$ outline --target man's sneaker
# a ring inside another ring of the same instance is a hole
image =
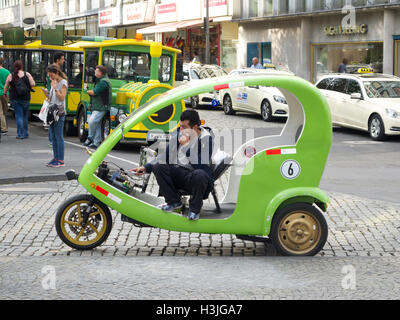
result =
[[[200,214],[199,213],[195,213],[189,210],[188,217],[189,220],[198,220],[200,216]]]
[[[93,140],[89,138],[87,138],[87,139],[83,144],[83,146],[87,146],[86,147],[90,146],[93,142]]]
[[[96,149],[99,147],[94,144],[91,144],[87,147],[92,149]]]
[[[1,131],[2,136],[3,135],[7,135],[8,131],[6,129],[5,131]]]
[[[171,212],[182,208],[182,203],[180,202],[178,202],[174,204],[165,204],[160,207],[160,209],[167,212]]]
[[[52,159],[49,163],[46,164],[46,166],[50,167],[54,167],[57,163],[58,165],[58,161],[56,159]]]
[[[48,147],[51,148],[52,148],[52,143],[48,143]]]

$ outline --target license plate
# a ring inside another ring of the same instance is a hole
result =
[[[166,133],[162,133],[150,132],[147,135],[147,140],[150,141],[154,141],[161,140],[168,141],[170,138],[170,134]]]

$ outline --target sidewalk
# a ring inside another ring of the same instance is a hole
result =
[[[235,235],[215,235],[175,232],[153,228],[136,228],[131,223],[122,223],[120,214],[112,212],[114,225],[108,240],[101,246],[92,251],[82,252],[73,250],[62,243],[56,233],[54,226],[54,219],[57,208],[65,200],[74,195],[87,192],[75,181],[61,181],[57,182],[5,185],[0,187],[0,256],[141,256],[263,256],[277,255],[272,246],[237,239]],[[326,217],[329,229],[328,241],[319,255],[332,257],[363,256],[379,257],[384,256],[400,256],[400,206],[395,204],[329,192],[331,202]],[[217,192],[222,190],[217,186]]]

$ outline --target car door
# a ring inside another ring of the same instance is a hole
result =
[[[249,111],[249,88],[247,87],[238,87],[240,88],[235,88],[231,89],[232,97],[232,98],[237,109],[239,109],[243,111]],[[250,73],[246,71],[240,71],[239,73],[239,77],[245,74],[246,74]]]
[[[344,118],[346,123],[350,125],[362,128],[365,128],[365,125],[368,121],[369,113],[362,93],[360,84],[357,80],[353,79],[349,79],[347,86],[346,103],[343,107],[343,111],[345,115]],[[358,93],[361,95],[361,99],[351,99],[351,94]]]
[[[347,118],[347,112],[346,105],[348,101],[346,94],[347,79],[345,78],[338,77],[333,79],[330,84],[329,89],[330,90],[329,95],[329,99],[333,114],[332,118],[334,122],[346,125],[348,124],[346,120]]]
[[[316,85],[319,90],[320,88],[321,93],[323,94],[327,101],[331,112],[332,120],[334,122],[336,122],[337,118],[335,110],[335,102],[330,90],[331,86],[332,81],[333,83],[334,78],[324,78]]]

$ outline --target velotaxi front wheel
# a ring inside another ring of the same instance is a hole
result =
[[[326,242],[328,233],[328,227],[325,219],[320,210],[310,204],[304,203],[296,203],[285,207],[276,213],[273,219],[270,236],[272,244],[279,253],[286,256],[314,256],[323,248]]]
[[[83,250],[90,250],[102,244],[110,234],[112,226],[112,217],[110,211],[107,206],[95,199],[91,201],[92,196],[88,195],[77,195],[65,201],[59,208],[56,215],[55,224],[57,233],[63,242],[74,249]]]

